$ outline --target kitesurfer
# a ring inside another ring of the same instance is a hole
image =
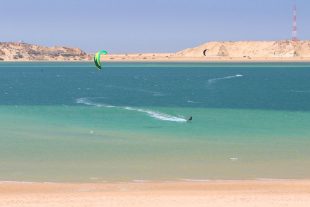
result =
[[[189,122],[193,120],[193,117],[191,115],[187,120],[187,122]]]

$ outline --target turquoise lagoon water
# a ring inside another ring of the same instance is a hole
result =
[[[231,179],[310,179],[310,64],[305,63],[291,64],[270,63],[266,64],[174,63],[110,63],[105,65],[104,70],[98,72],[91,63],[0,63],[0,181],[78,182],[133,181],[150,180],[157,181]],[[187,123],[185,119],[193,115],[193,122]]]

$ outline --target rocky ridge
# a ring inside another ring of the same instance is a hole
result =
[[[92,59],[87,53],[78,48],[72,48],[60,46],[48,47],[36,45],[20,42],[0,42],[0,60],[3,61],[84,61]]]

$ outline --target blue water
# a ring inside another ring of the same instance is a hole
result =
[[[0,131],[0,180],[78,182],[127,181],[138,179],[158,180],[207,179],[310,178],[310,162],[309,158],[310,134],[309,126],[310,120],[310,63],[258,63],[252,64],[224,63],[106,63],[102,71],[97,71],[91,63],[0,63]],[[185,121],[190,116],[194,116],[191,124]]]
[[[228,65],[218,64],[165,64],[156,64],[152,66],[145,64],[134,64],[128,67],[124,64],[108,64],[102,72],[95,71],[91,64],[58,64],[43,63],[39,64],[4,64],[0,65],[0,83],[1,93],[0,105],[76,105],[75,100],[82,97],[105,98],[108,104],[137,106],[188,107],[227,108],[250,109],[299,110],[305,111],[310,109],[309,103],[310,93],[309,81],[310,76],[309,65],[304,63],[283,65],[257,64],[248,65],[232,64]]]

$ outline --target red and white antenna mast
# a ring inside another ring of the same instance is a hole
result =
[[[297,34],[297,9],[296,4],[294,4],[293,11],[293,24],[292,37],[292,41],[298,41]]]

